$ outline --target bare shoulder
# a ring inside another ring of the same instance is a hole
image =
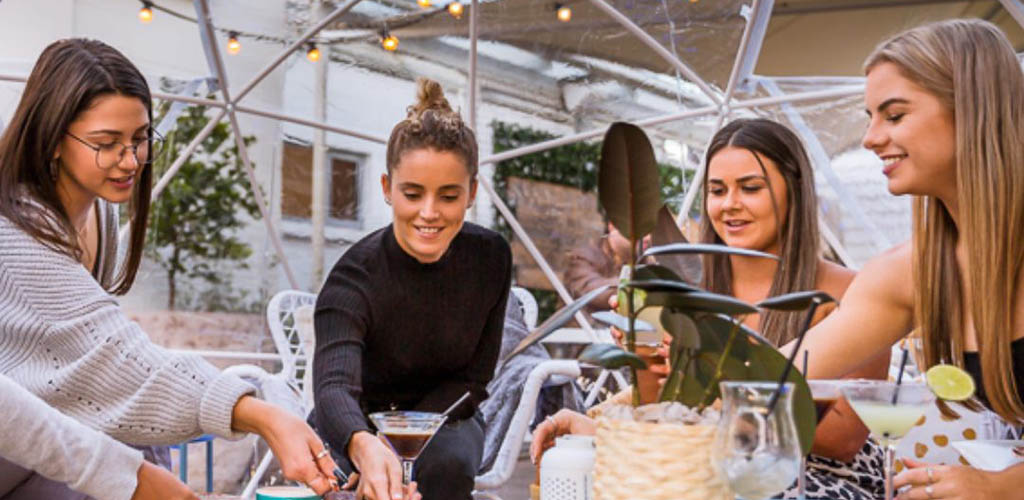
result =
[[[845,294],[846,290],[852,282],[856,276],[856,271],[835,263],[823,259],[819,260],[818,269],[816,280],[816,288],[827,293],[838,300]]]
[[[875,294],[880,294],[882,300],[894,305],[912,308],[913,300],[913,249],[911,241],[907,241],[896,246],[869,260],[858,273],[856,278],[851,285],[851,291],[864,291],[869,290]]]

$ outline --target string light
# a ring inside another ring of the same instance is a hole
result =
[[[460,1],[456,0],[450,3],[449,2],[447,9],[450,15],[457,19],[460,19],[464,11],[464,6]]]
[[[152,5],[150,2],[144,0],[143,5],[138,14],[138,18],[142,23],[147,24],[151,22],[153,18]]]
[[[306,55],[307,59],[312,62],[318,62],[321,57],[321,53],[314,43],[308,43],[308,49]]]
[[[386,51],[393,52],[397,50],[399,43],[398,38],[388,32],[386,27],[381,34],[381,45]]]
[[[422,8],[428,8],[431,6],[432,2],[431,0],[417,0],[418,5]]]
[[[559,21],[566,22],[570,22],[572,15],[572,11],[570,7],[560,4],[556,4],[556,14]]]
[[[238,53],[241,49],[241,45],[238,39],[239,34],[235,31],[229,32],[229,38],[227,44],[227,52],[233,55]]]

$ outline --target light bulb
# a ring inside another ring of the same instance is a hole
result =
[[[462,14],[463,14],[464,8],[463,4],[457,0],[448,4],[447,11],[448,9],[449,14],[456,18],[456,19],[460,19]]]
[[[385,50],[393,52],[398,49],[399,42],[398,38],[392,35],[387,35],[382,38],[381,45]]]
[[[241,49],[241,45],[238,39],[238,32],[231,32],[229,35],[229,39],[227,43],[227,52],[233,55],[238,53]]]
[[[311,44],[307,52],[306,56],[309,61],[314,62],[318,62],[321,57],[321,52],[316,46]]]
[[[432,2],[431,0],[417,0],[418,5],[422,8],[428,8],[431,6]]]
[[[138,18],[142,23],[147,24],[151,22],[153,18],[153,13],[149,3],[145,3],[138,13]]]
[[[557,17],[559,21],[566,22],[570,22],[572,15],[572,10],[567,6],[558,6],[557,11]]]

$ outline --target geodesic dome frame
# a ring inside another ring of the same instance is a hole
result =
[[[769,0],[704,2],[696,14],[678,14],[696,2],[661,0],[575,0],[563,2],[577,9],[575,16],[587,31],[562,33],[543,7],[548,3],[528,0],[472,1],[467,5],[468,22],[455,27],[442,13],[394,10],[395,1],[350,0],[337,6],[287,45],[236,92],[230,89],[223,55],[216,45],[217,33],[209,0],[193,0],[203,47],[218,99],[202,99],[186,94],[153,93],[159,99],[205,106],[215,111],[204,129],[193,138],[152,190],[154,201],[217,123],[227,119],[251,184],[259,185],[238,120],[239,112],[314,128],[313,149],[323,152],[323,132],[330,132],[378,144],[386,144],[386,137],[329,123],[322,111],[326,90],[316,86],[315,116],[308,118],[247,105],[247,98],[267,76],[325,30],[332,30],[334,38],[376,39],[378,24],[407,39],[456,36],[469,54],[466,62],[467,121],[478,131],[479,80],[484,74],[479,64],[479,42],[489,40],[521,49],[558,51],[563,60],[588,65],[607,73],[640,75],[641,85],[670,94],[674,84],[678,108],[665,113],[619,117],[653,131],[667,124],[709,117],[711,134],[729,117],[748,109],[781,117],[802,136],[818,173],[852,217],[865,228],[879,251],[893,243],[866,213],[830,164],[831,152],[798,105],[859,96],[863,89],[862,78],[810,77],[768,78],[753,73],[776,2]],[[480,175],[479,184],[529,252],[564,301],[571,301],[559,278],[485,175]],[[594,125],[580,132],[480,158],[485,165],[601,136],[607,127],[597,118]],[[253,190],[269,239],[290,287],[301,288],[276,227],[272,209],[258,187]],[[733,56],[689,57],[678,33],[694,37],[697,52],[718,44]],[[324,214],[314,207],[312,241],[315,262],[322,264]],[[825,239],[847,264],[858,265],[828,223],[822,224]],[[1024,7],[1019,0],[999,0],[998,4],[1019,23],[1024,25]],[[698,196],[699,177],[690,184],[678,211],[683,218]],[[372,4],[384,10],[380,16],[355,11],[361,4]],[[314,166],[314,182],[324,182],[324,171]],[[0,76],[3,80],[24,81],[24,76]],[[324,204],[314,189],[313,207]],[[663,82],[650,74],[673,75]],[[727,20],[716,27],[714,15]],[[711,35],[694,35],[705,28]],[[326,71],[325,64],[319,64],[316,71]]]

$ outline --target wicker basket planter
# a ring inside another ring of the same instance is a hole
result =
[[[688,425],[636,422],[599,417],[595,441],[596,455],[594,474],[594,500],[731,500],[735,498],[725,483],[716,473],[710,460],[715,427],[707,425]]]

